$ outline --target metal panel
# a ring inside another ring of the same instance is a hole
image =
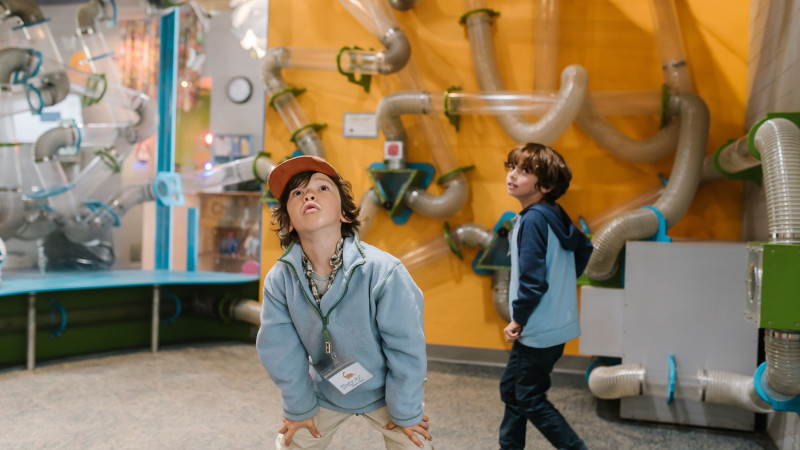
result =
[[[580,301],[581,310],[580,315],[581,337],[579,343],[579,353],[586,355],[617,357],[622,357],[623,313],[624,293],[623,289],[581,286]]]
[[[753,374],[757,365],[757,328],[743,317],[747,255],[745,243],[695,242],[671,243],[629,242],[627,246],[624,305],[623,348],[623,363],[640,363],[646,367],[645,392],[650,396],[622,398],[620,416],[626,418],[724,428],[753,430],[755,413],[727,406],[700,403],[697,371],[705,369],[723,371],[747,375]],[[667,404],[670,354],[674,354],[676,363],[675,400],[671,405]]]

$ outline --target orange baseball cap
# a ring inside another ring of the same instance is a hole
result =
[[[334,179],[341,179],[341,176],[332,165],[329,164],[325,159],[318,156],[308,155],[302,155],[287,160],[277,165],[269,174],[267,182],[270,190],[276,199],[280,200],[286,185],[293,176],[303,172],[309,171],[322,173]]]

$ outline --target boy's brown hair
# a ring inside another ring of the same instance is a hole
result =
[[[536,143],[526,143],[518,145],[511,150],[504,165],[508,168],[512,166],[518,166],[537,176],[538,180],[536,188],[551,188],[550,192],[544,193],[544,200],[552,204],[565,193],[569,186],[572,174],[563,157],[552,147]]]
[[[272,211],[272,222],[279,227],[273,230],[277,232],[282,248],[286,248],[293,242],[299,242],[299,237],[296,230],[289,231],[290,220],[286,204],[290,194],[295,188],[306,185],[314,174],[319,172],[307,171],[296,174],[287,182],[276,207]],[[326,175],[338,189],[341,201],[342,215],[349,222],[341,222],[341,237],[352,236],[360,224],[358,217],[360,208],[355,202],[352,192],[351,184],[347,181]]]

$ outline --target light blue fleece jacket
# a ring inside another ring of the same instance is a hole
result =
[[[365,413],[386,405],[392,421],[399,426],[410,426],[422,421],[423,382],[426,374],[426,350],[423,323],[423,295],[398,259],[374,247],[359,241],[358,235],[345,238],[342,265],[318,308],[310,290],[302,268],[302,250],[299,243],[292,243],[265,277],[260,327],[256,344],[259,358],[282,393],[284,416],[291,420],[301,420],[314,416],[320,406],[345,413]],[[358,361],[373,377],[344,396],[312,367],[325,359],[325,340],[323,336],[323,319],[339,361],[350,359]]]

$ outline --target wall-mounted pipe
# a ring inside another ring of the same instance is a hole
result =
[[[558,72],[558,52],[560,4],[559,0],[537,0],[535,4],[534,35],[534,67],[533,90],[557,90],[559,79]]]
[[[262,180],[266,180],[276,164],[271,158],[262,155],[243,158],[214,166],[208,170],[199,170],[191,172],[185,172],[180,175],[183,193],[190,193],[202,191],[206,189],[225,186],[248,181],[258,178]]]
[[[387,141],[402,141],[406,148],[407,136],[400,116],[404,114],[429,114],[431,110],[431,98],[429,92],[398,92],[387,95],[379,103],[376,113],[379,128]],[[427,217],[438,218],[446,218],[451,216],[461,208],[466,200],[468,186],[463,173],[459,173],[445,182],[445,191],[439,196],[434,196],[418,188],[407,190],[403,203],[411,209]],[[388,169],[401,168],[406,166],[406,160],[395,160],[386,165]],[[430,151],[435,154],[434,147],[430,146]]]
[[[800,129],[791,121],[781,118],[776,118],[765,121],[755,133],[755,146],[761,156],[767,211],[767,217],[770,243],[800,243]],[[776,393],[787,396],[794,396],[800,394],[800,332],[784,330],[766,329],[765,334],[765,346],[766,368],[764,373],[767,387]]]
[[[416,4],[418,0],[389,0],[389,4],[396,10],[405,11],[413,8],[415,4]]]
[[[17,17],[25,24],[38,22],[44,20],[45,17],[36,2],[29,0],[3,0],[0,4],[0,16],[4,20],[10,17]]]
[[[590,391],[597,397],[603,399],[615,399],[625,397],[642,395],[645,375],[645,368],[639,364],[622,364],[617,366],[605,367],[597,367],[592,370],[589,376],[588,383]]]
[[[325,150],[317,133],[310,125],[298,103],[294,93],[281,76],[281,61],[288,57],[287,53],[285,48],[268,49],[264,57],[261,70],[262,76],[270,103],[278,112],[295,140],[295,142],[304,154],[325,157]]]
[[[701,383],[701,400],[708,403],[725,404],[760,413],[767,413],[772,411],[772,407],[757,394],[753,377],[720,371],[703,370],[698,373],[698,378]]]
[[[703,159],[707,142],[709,121],[708,109],[701,98],[691,93],[682,93],[677,95],[679,105],[680,129],[677,154],[673,166],[673,170],[663,194],[653,206],[661,212],[669,228],[680,219],[688,208],[699,184]],[[603,225],[592,239],[594,250],[587,266],[586,273],[589,278],[596,280],[605,280],[614,275],[618,255],[626,241],[646,238],[654,235],[659,229],[659,218],[652,209],[640,209],[621,214]]]
[[[359,204],[359,212],[358,219],[360,224],[358,231],[360,236],[365,236],[370,228],[372,223],[381,207],[380,201],[373,188],[369,188],[362,197]]]
[[[79,142],[79,136],[76,126],[61,126],[50,129],[41,135],[34,146],[34,158],[40,185],[47,194],[46,201],[58,214],[64,217],[75,217],[78,213],[78,206],[70,183],[59,161],[58,155],[60,148],[71,147],[77,147]]]
[[[108,202],[107,207],[98,207],[81,217],[68,221],[63,228],[64,234],[70,241],[78,243],[85,243],[93,241],[104,235],[131,208],[142,203],[157,200],[151,181],[140,184],[128,186],[124,188]]]

